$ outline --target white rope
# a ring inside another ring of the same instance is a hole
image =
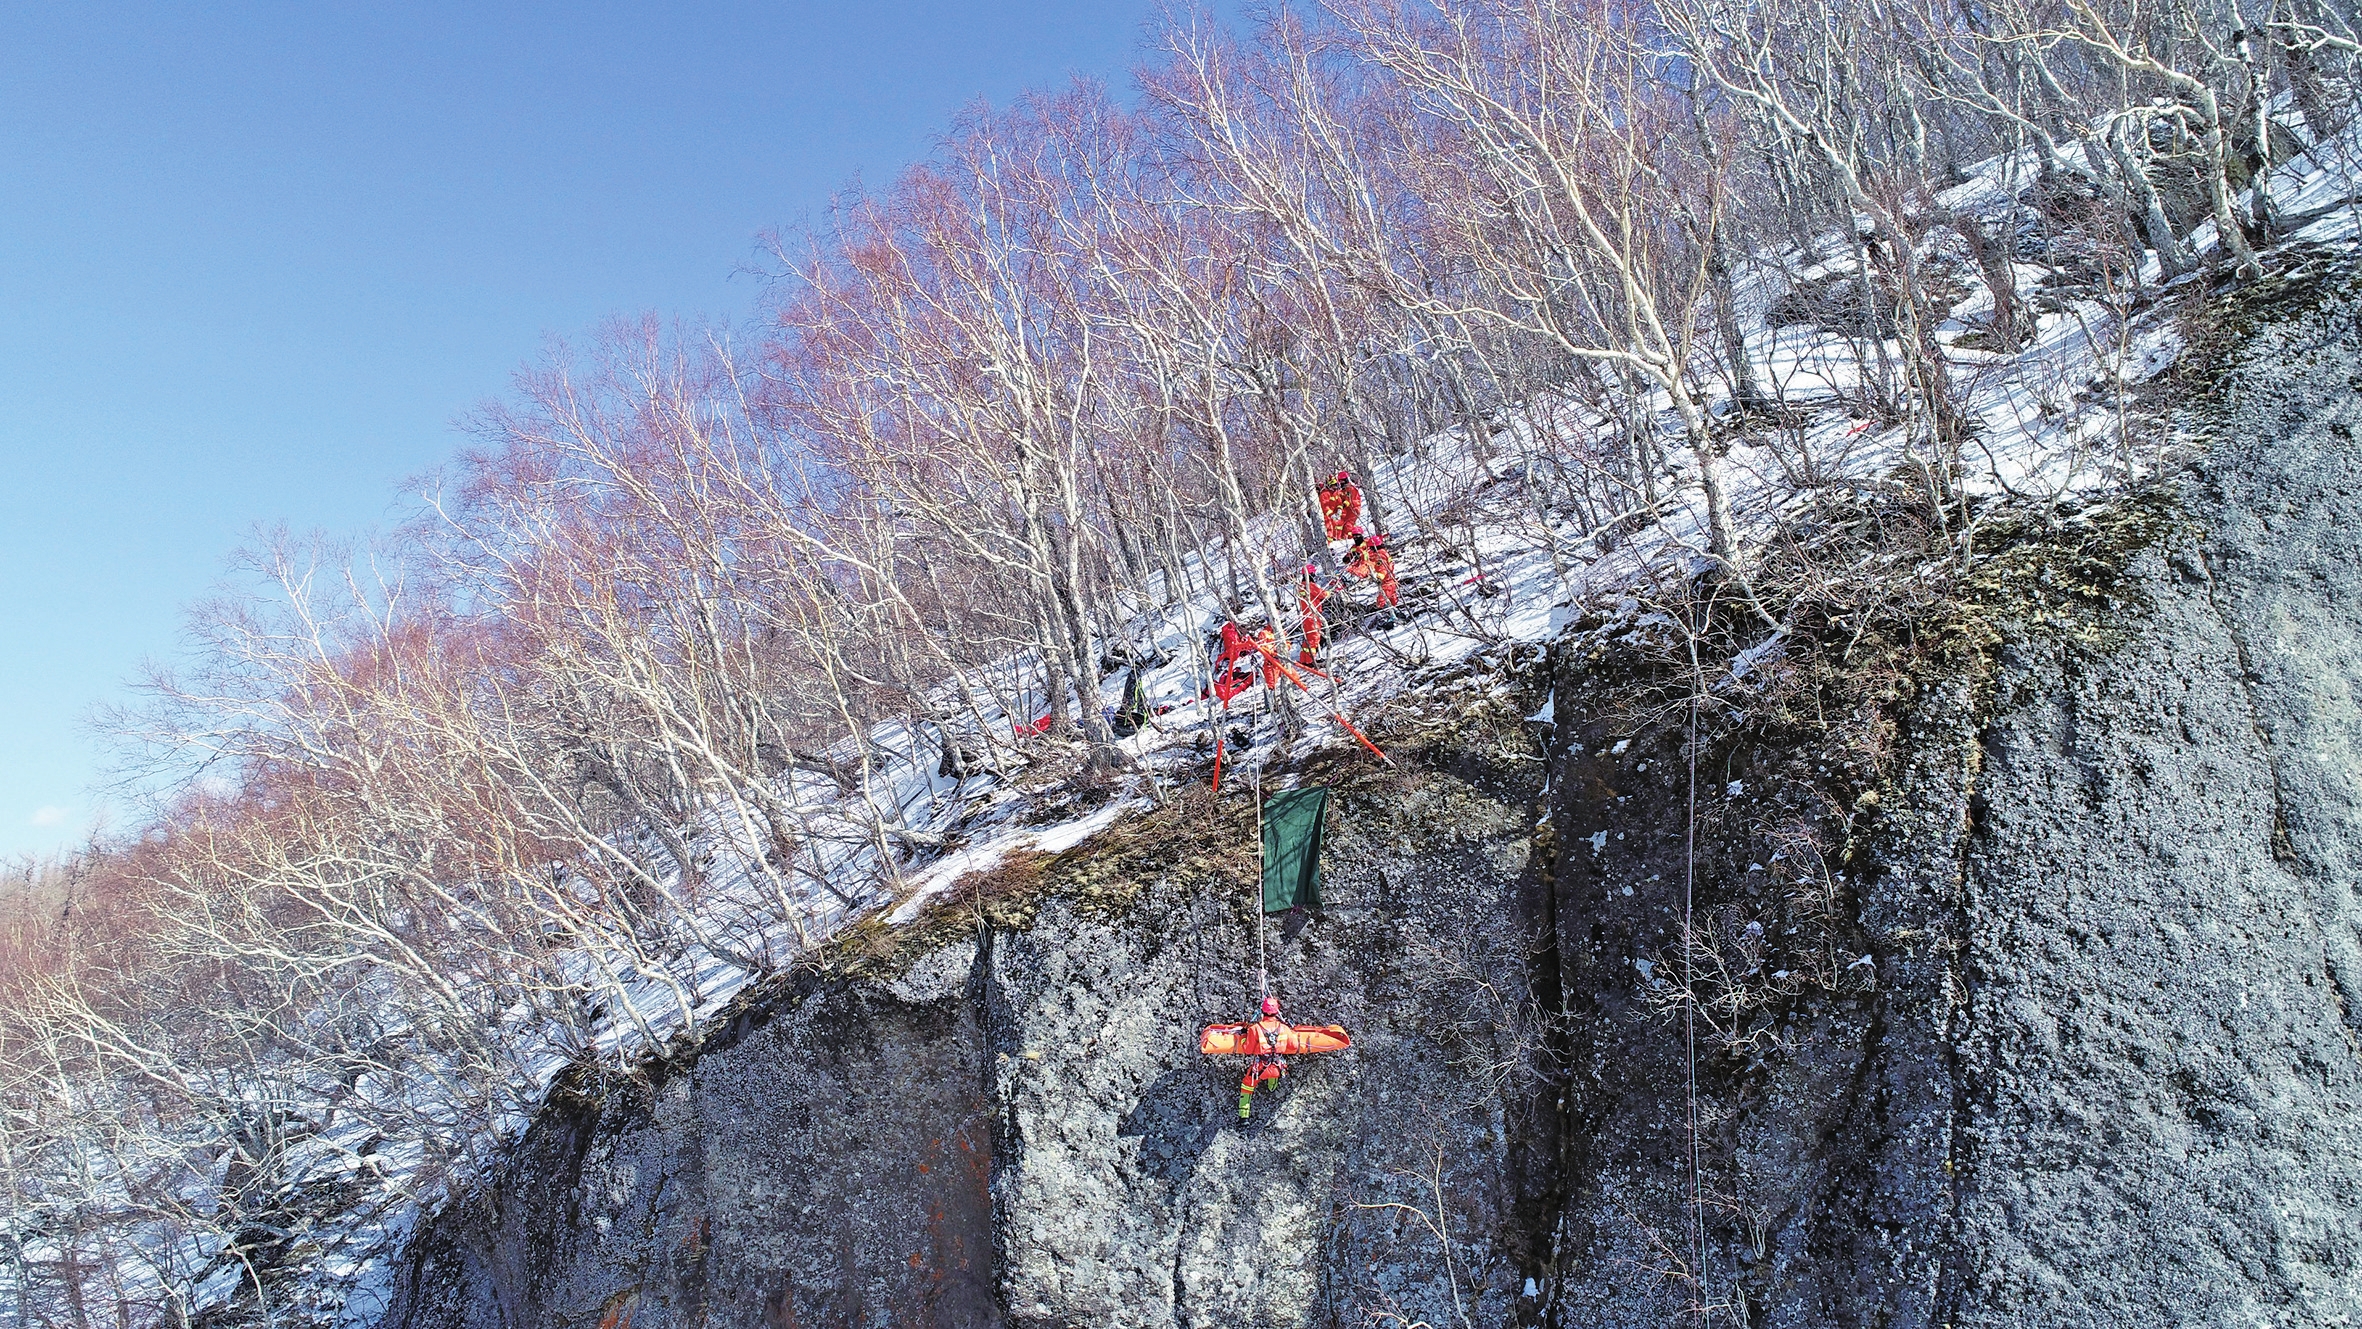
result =
[[[1684,1000],[1683,1005],[1686,1054],[1686,1097],[1694,1252],[1696,1262],[1698,1313],[1702,1321],[1706,1311],[1706,1274],[1697,1090],[1697,1058],[1694,1011],[1695,996],[1693,914],[1695,869],[1697,725],[1700,696],[1692,694],[1689,719],[1685,887],[1682,926]]]
[[[1253,774],[1253,792],[1256,808],[1257,852],[1257,871],[1252,889],[1254,893],[1251,903],[1255,915],[1258,964],[1259,1000],[1270,997],[1265,945],[1266,919],[1262,894],[1265,866],[1264,857],[1264,812],[1261,788],[1261,767],[1259,762]],[[1260,1003],[1256,1012],[1260,1015]]]

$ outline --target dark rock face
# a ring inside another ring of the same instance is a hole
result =
[[[1866,849],[1847,888],[1852,912],[1832,968],[1861,975],[1788,1005],[1753,1065],[1701,1055],[1693,1148],[1683,1031],[1642,1019],[1634,962],[1669,945],[1686,868],[1677,735],[1643,735],[1611,757],[1600,733],[1563,735],[1557,913],[1572,1052],[1563,1154],[1567,1193],[1550,1316],[1565,1325],[1668,1325],[1701,1304],[1726,1308],[1717,1322],[1769,1326],[2315,1325],[2362,1319],[2362,1044],[2355,1004],[2362,879],[2362,459],[2353,446],[2362,340],[2350,298],[2262,336],[2227,380],[2208,455],[2177,482],[2171,518],[2122,571],[2113,608],[2077,623],[2018,623],[1984,665],[1927,689],[1902,709],[1899,768],[1882,809],[1854,809]],[[1698,897],[1747,907],[1745,842],[1700,844]],[[1708,821],[1751,796],[1718,766],[1698,781]]]
[[[1255,957],[1247,903],[1172,864],[1120,911],[1054,897],[1028,927],[979,927],[890,979],[807,980],[666,1077],[593,1106],[552,1108],[487,1195],[434,1219],[415,1242],[390,1326],[1317,1326],[1373,1323],[1614,1326],[1710,1322],[1754,1326],[2322,1325],[2362,1312],[2362,519],[2355,307],[2337,301],[2263,335],[2229,379],[2209,454],[2179,481],[2174,518],[2123,567],[2116,610],[2075,630],[2038,622],[1898,707],[1897,761],[1882,805],[1854,809],[1862,838],[1818,986],[1764,1013],[1752,1054],[1701,1051],[1646,1000],[1689,892],[1744,920],[1759,848],[1727,831],[1752,791],[1742,770],[1700,768],[1703,836],[1692,886],[1679,725],[1628,736],[1584,731],[1563,677],[1549,753],[1343,795],[1324,914],[1273,946],[1273,982],[1295,1018],[1347,1023],[1355,1051],[1303,1061],[1246,1127],[1235,1118],[1235,1072],[1194,1053],[1194,1027],[1247,1012]]]
[[[1378,804],[1349,802],[1332,843],[1326,909],[1296,929],[1275,918],[1269,935],[1273,986],[1294,1019],[1347,1024],[1355,1049],[1300,1059],[1244,1125],[1236,1117],[1238,1063],[1196,1053],[1197,1026],[1250,1014],[1256,949],[1244,892],[1161,882],[1119,914],[1095,916],[1053,899],[1029,928],[990,928],[929,954],[894,980],[811,982],[652,1087],[540,1121],[487,1197],[434,1220],[411,1250],[390,1326],[861,1326],[1276,1325],[1358,1320],[1365,1304],[1452,1323],[1455,1298],[1478,1323],[1505,1323],[1536,1265],[1517,1204],[1521,1165],[1502,1083],[1522,1049],[1495,1009],[1523,1007],[1529,956],[1518,944],[1534,814],[1518,789],[1435,776]],[[1449,1272],[1431,1223],[1451,1237]]]
[[[611,1097],[602,1109],[560,1108],[544,1115],[489,1195],[428,1228],[413,1252],[396,1322],[424,1325],[699,1324],[761,1325],[996,1324],[990,1179],[995,1135],[969,971],[948,955],[897,990],[825,990],[679,1074]]]
[[[2200,531],[2170,540],[2136,565],[2152,608],[2126,646],[2093,659],[2038,645],[2008,659],[1997,719],[1983,737],[1985,808],[1969,844],[1965,1029],[1959,1043],[1963,1102],[1955,1300],[1962,1322],[2007,1325],[2334,1324],[2362,1314],[2362,1059],[2354,1012],[2362,953],[2362,482],[2350,308],[2266,336],[2237,375],[2219,438],[2183,498]]]

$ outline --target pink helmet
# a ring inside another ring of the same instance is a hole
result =
[[[1261,1013],[1266,1016],[1277,1017],[1280,1012],[1279,1004],[1275,997],[1267,995],[1261,1001]]]

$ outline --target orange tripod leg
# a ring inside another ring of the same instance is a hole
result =
[[[1391,764],[1391,759],[1334,707],[1323,701],[1308,686],[1292,667],[1280,662],[1277,667],[1303,692],[1326,710],[1330,716],[1365,747],[1382,760]]]

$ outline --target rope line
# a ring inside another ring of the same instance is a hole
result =
[[[1253,773],[1253,792],[1256,808],[1257,850],[1257,872],[1252,886],[1253,894],[1251,905],[1256,921],[1256,935],[1258,966],[1259,1000],[1270,996],[1265,945],[1266,919],[1261,896],[1265,863],[1264,810],[1261,783],[1262,765],[1258,762]]]
[[[1700,1157],[1695,1016],[1693,908],[1694,904],[1698,713],[1701,699],[1694,691],[1689,708],[1688,771],[1685,880],[1682,925],[1687,1120],[1694,1258],[1697,1275],[1697,1305],[1694,1313],[1703,1324],[1707,1313],[1707,1289]]]

